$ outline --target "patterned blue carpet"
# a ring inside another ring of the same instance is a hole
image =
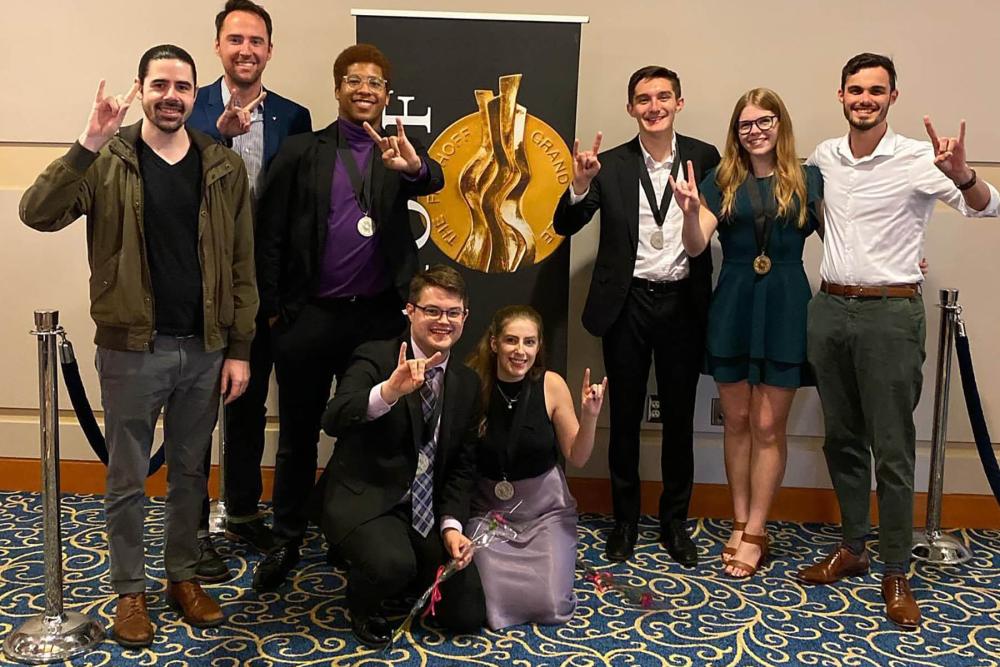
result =
[[[580,557],[637,586],[648,586],[666,598],[666,608],[646,611],[623,606],[615,591],[600,592],[578,571],[579,608],[571,623],[557,627],[519,626],[502,631],[450,638],[421,623],[386,657],[359,646],[352,638],[344,606],[344,577],[325,563],[322,540],[311,534],[295,583],[280,594],[257,595],[249,587],[255,555],[219,541],[236,576],[233,581],[211,587],[229,617],[225,627],[200,631],[183,624],[164,602],[162,565],[163,499],[150,499],[146,529],[151,616],[158,632],[152,650],[125,650],[108,640],[74,665],[217,666],[374,665],[568,667],[801,665],[865,667],[871,665],[1000,666],[1000,531],[961,531],[956,534],[971,547],[976,560],[959,568],[914,567],[912,583],[926,620],[918,633],[900,633],[884,619],[878,579],[874,574],[832,587],[802,588],[789,575],[803,563],[818,560],[840,534],[835,526],[774,523],[771,528],[775,560],[756,577],[743,583],[725,578],[717,564],[729,522],[701,520],[693,527],[703,564],[687,570],[674,563],[657,543],[658,529],[649,517],[641,526],[637,556],[626,565],[607,566],[602,555],[608,517],[585,514],[580,524]],[[0,635],[4,636],[44,607],[40,498],[37,494],[0,492]],[[101,498],[94,496],[66,496],[62,503],[66,607],[112,622],[115,604],[107,580],[107,558]]]

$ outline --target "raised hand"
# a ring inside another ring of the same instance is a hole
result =
[[[603,136],[601,132],[597,132],[591,151],[579,152],[580,143],[579,139],[575,139],[572,154],[574,165],[573,189],[575,194],[580,195],[587,191],[592,180],[600,170],[601,166],[598,155]]]
[[[670,175],[668,181],[674,193],[675,200],[682,211],[685,215],[698,214],[701,204],[699,192],[696,180],[692,161],[687,161],[687,178],[682,182],[678,182]]]
[[[966,158],[965,140],[966,126],[965,119],[961,120],[958,137],[939,137],[936,132],[929,116],[924,116],[924,125],[933,147],[935,156],[934,161],[935,166],[958,186],[972,179],[973,174],[967,163]]]
[[[604,396],[606,392],[608,381],[606,376],[600,384],[591,384],[590,369],[586,367],[583,380],[581,399],[581,410],[585,414],[597,417],[603,404]]]
[[[397,132],[396,136],[383,137],[366,121],[363,126],[382,152],[382,160],[385,167],[391,170],[404,172],[415,176],[422,167],[422,162],[415,149],[406,136],[402,120],[403,119],[396,117]]]
[[[401,397],[409,394],[418,389],[424,382],[426,369],[435,366],[443,360],[443,355],[438,351],[429,358],[413,359],[406,359],[407,343],[403,342],[400,348],[397,365],[390,376],[382,385],[381,392],[383,400],[390,404],[394,403]]]
[[[229,102],[215,124],[219,132],[223,137],[230,138],[247,133],[251,127],[251,117],[254,109],[266,98],[267,92],[262,89],[261,93],[247,105],[243,106],[238,104],[237,89],[233,89]]]
[[[96,153],[111,140],[120,127],[127,113],[129,107],[141,87],[137,79],[127,95],[105,96],[105,80],[101,79],[99,84],[94,103],[85,129],[78,139],[79,143],[85,148]]]

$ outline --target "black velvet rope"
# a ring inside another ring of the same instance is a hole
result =
[[[955,336],[956,348],[965,400],[978,452],[988,481],[999,505],[1000,503],[1000,468],[991,441],[983,411],[974,371],[968,337],[960,332]]]
[[[96,420],[83,383],[80,374],[78,365],[72,345],[67,339],[59,343],[61,364],[64,382],[76,416],[90,446],[96,455],[105,466],[108,464],[108,452],[105,438]],[[164,449],[162,443],[150,460],[147,476],[152,476],[161,468],[165,460]]]

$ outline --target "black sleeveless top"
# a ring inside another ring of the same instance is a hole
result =
[[[526,379],[512,383],[496,380],[487,414],[486,431],[478,456],[478,473],[487,479],[515,481],[539,476],[552,468],[558,462],[558,449],[554,428],[546,410],[543,377],[536,381]],[[523,383],[532,383],[530,395],[519,434],[511,445],[506,457],[506,470],[503,465],[504,460],[503,449],[508,446],[510,430],[519,403],[514,401],[509,409],[507,399],[523,399]]]

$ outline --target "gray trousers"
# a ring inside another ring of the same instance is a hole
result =
[[[153,352],[127,352],[98,347],[96,361],[101,387],[109,461],[107,470],[105,505],[110,558],[112,588],[119,594],[145,591],[146,586],[143,538],[145,483],[157,420],[164,411],[164,446],[167,475],[164,565],[169,581],[184,581],[194,577],[199,554],[197,535],[201,507],[208,490],[203,464],[218,414],[220,376],[223,359],[222,351],[206,353],[201,337],[156,336]]]

